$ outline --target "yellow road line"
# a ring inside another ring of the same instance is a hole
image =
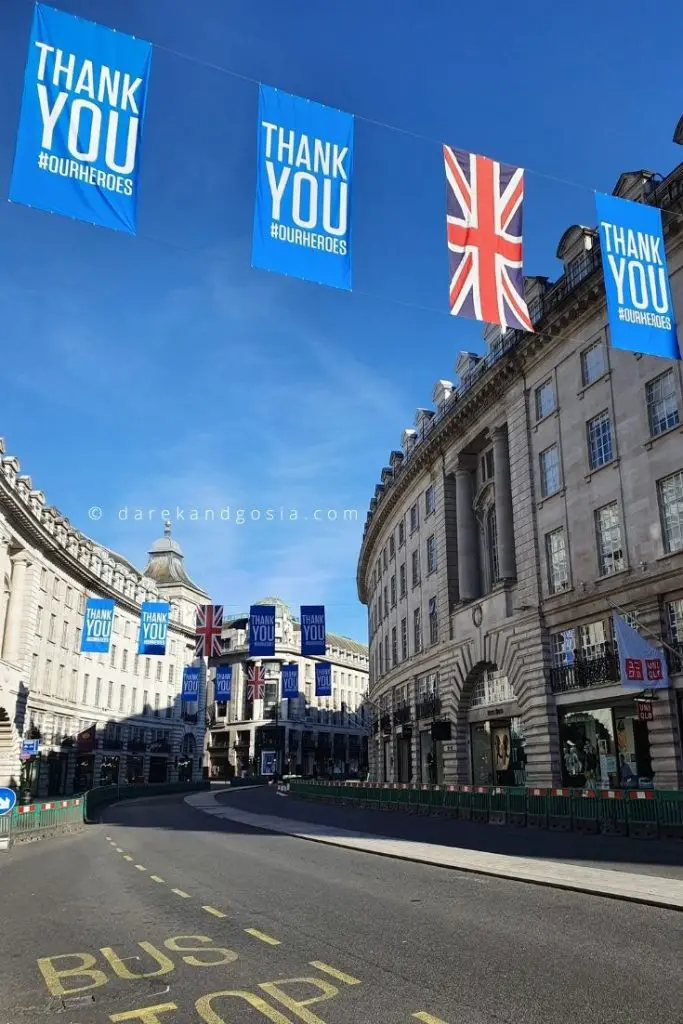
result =
[[[207,905],[202,907],[203,910],[212,915],[218,918],[224,918],[228,916],[225,913],[212,907]]]
[[[412,1018],[413,1017],[421,1021],[425,1024],[447,1024],[444,1021],[426,1012],[422,1011],[417,1013],[412,1014]]]
[[[145,867],[139,864],[135,864],[136,868],[140,871],[144,871],[143,872],[147,870]]]
[[[360,980],[337,969],[321,961],[311,961],[309,965],[347,984],[352,985],[362,984]]]
[[[133,857],[129,855],[124,855],[124,859],[127,861],[131,862],[133,861]]]
[[[273,945],[277,945],[281,944],[280,941],[256,929],[246,927],[245,932],[254,937],[267,944]]]
[[[158,883],[164,883],[164,879],[157,875],[149,875],[150,879]]]
[[[189,894],[184,891],[177,888],[172,888],[172,892],[178,895],[183,898],[191,898]]]

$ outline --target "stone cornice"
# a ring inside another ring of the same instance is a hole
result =
[[[5,445],[0,445],[0,506],[6,515],[9,527],[15,529],[19,539],[25,538],[51,562],[81,583],[84,589],[115,599],[118,605],[138,616],[142,601],[160,598],[158,588],[128,561],[81,533],[54,506],[46,506],[43,493],[32,488],[31,477],[19,475],[20,461],[15,457],[1,455]],[[185,635],[189,638],[194,637],[194,629],[171,619],[168,629]]]

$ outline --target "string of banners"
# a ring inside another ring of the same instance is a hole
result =
[[[10,192],[11,201],[136,235],[144,117],[151,72],[152,44],[41,4],[35,4]],[[352,241],[351,220],[354,165],[354,115],[260,84],[259,91],[256,186],[251,266],[342,289],[352,291]],[[452,315],[530,332],[534,330],[525,298],[523,260],[524,169],[445,145],[442,149],[446,194],[445,222],[449,271],[448,309]],[[681,359],[670,289],[660,208],[595,193],[612,346],[671,359]]]

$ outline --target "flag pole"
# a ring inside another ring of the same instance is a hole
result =
[[[624,618],[628,616],[635,618],[639,628],[656,640],[671,654],[678,659],[683,659],[683,653],[678,652],[652,630],[640,622],[638,618],[615,603],[611,598],[605,597],[606,602]]]

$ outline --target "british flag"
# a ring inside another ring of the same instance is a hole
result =
[[[263,669],[258,665],[251,665],[248,670],[247,683],[247,700],[263,699],[265,691],[265,677]]]
[[[522,224],[522,206],[524,191],[524,170],[444,145],[444,155],[447,184],[447,233],[449,253],[450,291],[450,312],[505,327],[533,331],[524,294]]]
[[[197,657],[218,657],[221,653],[221,633],[223,622],[223,606],[202,605],[197,607],[195,646],[195,653]]]

